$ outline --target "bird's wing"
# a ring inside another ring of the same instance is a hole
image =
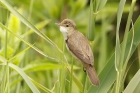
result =
[[[77,31],[76,33],[72,34],[73,35],[71,39],[71,36],[69,37],[66,43],[67,43],[67,46],[69,49],[74,55],[75,56],[81,61],[85,63],[93,65],[93,60],[94,62],[92,51],[88,42],[88,41],[83,34]]]

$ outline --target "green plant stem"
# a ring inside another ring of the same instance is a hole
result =
[[[65,77],[64,79],[65,75],[64,77],[65,69],[65,67],[63,62],[60,64],[62,65],[62,69],[60,69],[60,92],[58,93],[64,93],[64,89]]]
[[[6,63],[6,75],[5,76],[6,80],[5,84],[6,82],[5,86],[6,84],[5,89],[5,93],[10,93],[10,89],[9,78],[9,69],[8,60]],[[8,41],[7,43],[8,37],[8,32],[6,32],[5,37],[5,57],[7,60],[7,45]]]
[[[82,93],[85,93],[86,89],[86,81],[87,75],[85,71],[83,79],[83,89]]]
[[[120,87],[121,83],[122,82],[118,81],[122,79],[122,75],[120,71],[118,72],[117,73],[117,78],[116,85],[116,89],[115,93],[120,93],[120,89],[122,89]]]
[[[95,29],[94,26],[95,28],[95,21],[96,17],[93,18],[93,4],[92,0],[90,0],[90,8],[89,19],[88,30],[87,34],[87,38],[92,41],[94,37],[94,33]]]
[[[119,6],[117,16],[117,22],[116,35],[116,42],[115,55],[115,66],[117,73],[116,84],[115,89],[115,93],[119,93],[120,77],[120,68],[119,70],[120,62],[120,56],[121,50],[120,46],[119,33],[119,29],[122,16],[123,10],[126,0],[121,0],[119,4]]]
[[[138,47],[138,56],[140,56],[140,44]],[[140,67],[140,57],[138,57],[139,61],[139,69]]]
[[[120,58],[121,57],[120,59],[119,70],[117,73],[117,76],[116,89],[115,93],[120,93],[122,82],[123,77],[124,73],[123,73],[126,69],[126,65],[125,68],[122,68],[124,63],[127,64],[125,62],[128,62],[128,58],[126,59],[125,60],[127,61],[124,61],[124,58],[126,47],[128,37],[128,33],[130,26],[131,20],[133,13],[136,0],[133,0],[131,4],[130,12],[129,13],[127,22],[125,31],[124,38],[122,45],[122,50]],[[131,51],[130,49],[129,51]]]
[[[65,66],[64,59],[65,61],[64,55],[62,59],[63,59],[62,63],[61,61],[62,69],[60,69],[60,89],[59,93],[64,93],[64,89],[65,85],[64,87],[65,83]],[[65,50],[65,46],[63,41],[63,54]]]
[[[127,41],[128,37],[128,32],[130,28],[131,21],[133,13],[136,0],[133,0],[131,4],[130,12],[129,13],[128,17],[125,31],[124,38],[122,45],[122,50],[121,57],[120,64],[121,68],[120,66],[121,70],[124,62],[124,57],[126,46]]]
[[[3,93],[10,93],[10,88],[9,75],[9,69],[8,60],[6,63],[6,81],[5,92]]]
[[[69,93],[72,93],[72,87],[73,75],[73,62],[74,64],[73,60],[73,56],[72,58],[71,69],[71,73],[70,82],[70,86]]]

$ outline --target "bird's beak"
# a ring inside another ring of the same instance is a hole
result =
[[[58,26],[61,26],[61,24],[59,23],[54,23]]]

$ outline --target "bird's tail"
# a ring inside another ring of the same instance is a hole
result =
[[[93,66],[89,65],[87,69],[86,67],[86,71],[89,78],[92,84],[96,86],[99,86],[100,82],[95,70]]]

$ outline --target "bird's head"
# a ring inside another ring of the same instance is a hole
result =
[[[65,19],[60,23],[56,23],[56,25],[60,27],[60,31],[63,33],[69,33],[67,32],[72,31],[76,29],[76,25],[73,20],[69,19]]]

